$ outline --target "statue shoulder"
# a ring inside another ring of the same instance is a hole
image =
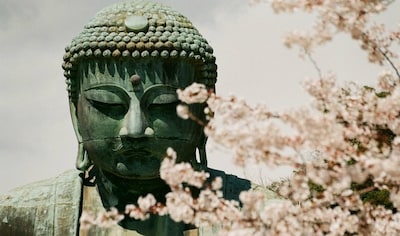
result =
[[[71,170],[63,173],[57,177],[29,184],[15,189],[6,194],[0,196],[0,235],[75,235],[77,229],[80,207],[82,187],[81,179],[78,171]]]
[[[260,185],[252,182],[247,179],[241,178],[235,175],[227,174],[224,171],[208,168],[206,170],[210,175],[210,180],[212,180],[216,177],[221,177],[223,182],[223,186],[222,190],[225,199],[230,200],[234,200],[239,201],[239,196],[242,191],[246,191],[250,190],[252,191],[261,192],[265,195],[267,199],[272,200],[277,200],[281,198],[276,192],[265,186]]]
[[[239,201],[239,196],[242,191],[246,191],[250,189],[251,189],[251,183],[249,180],[241,178],[237,176],[229,174],[227,174],[223,171],[209,168],[206,170],[210,175],[210,180],[214,179],[216,177],[220,177],[222,178],[223,186],[222,190],[223,192],[224,198],[228,200],[234,200]]]

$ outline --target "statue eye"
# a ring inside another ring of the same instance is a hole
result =
[[[150,111],[157,111],[161,110],[166,111],[173,111],[173,114],[175,114],[176,107],[179,103],[179,101],[177,99],[176,101],[167,103],[152,103],[148,105],[147,109]]]
[[[112,116],[124,115],[127,111],[129,106],[128,104],[129,100],[125,99],[124,96],[114,91],[105,90],[101,89],[89,89],[91,90],[84,91],[84,95],[91,105],[97,109],[101,112],[107,115]]]
[[[176,93],[176,88],[170,86],[164,85],[156,85],[147,89],[143,95],[141,99],[141,106],[150,109],[156,107],[164,106],[167,105],[176,105],[180,101],[179,100]]]
[[[127,107],[123,104],[113,104],[101,102],[93,100],[88,99],[88,100],[93,106],[99,110],[104,111],[108,109],[111,110],[111,109],[116,110],[127,110]]]
[[[157,105],[166,104],[177,103],[179,100],[176,94],[160,94],[160,95],[153,97],[150,102],[149,100],[148,103],[151,105]]]

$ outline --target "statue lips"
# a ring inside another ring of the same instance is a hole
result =
[[[143,148],[123,148],[115,152],[116,161],[115,159],[115,172],[114,174],[120,177],[130,179],[154,179],[159,178],[160,158],[155,154]]]

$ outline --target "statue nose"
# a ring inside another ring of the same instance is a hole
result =
[[[126,136],[134,138],[138,138],[143,137],[150,136],[154,134],[154,132],[152,128],[148,127],[148,123],[140,106],[140,105],[139,101],[132,100],[129,109],[125,117],[123,125],[119,132],[120,137],[121,136]]]

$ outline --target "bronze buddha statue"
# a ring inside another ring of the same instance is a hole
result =
[[[205,148],[206,138],[200,125],[193,121],[180,119],[176,113],[176,106],[179,102],[176,92],[178,88],[182,89],[195,82],[204,84],[208,89],[214,89],[217,73],[217,68],[211,47],[186,17],[164,5],[146,2],[128,2],[115,4],[102,10],[85,26],[83,31],[65,49],[63,68],[68,88],[72,121],[78,141],[78,152],[76,164],[77,171],[69,171],[54,179],[44,181],[22,187],[0,197],[0,235],[79,235],[79,217],[82,211],[116,208],[123,213],[126,204],[136,203],[137,198],[151,192],[161,203],[169,189],[159,176],[159,167],[168,147],[172,147],[178,154],[178,161],[190,162],[195,169],[208,171],[212,177],[221,176],[224,181],[224,196],[229,199],[237,199],[240,191],[250,189],[250,182],[207,167],[207,160]],[[146,235],[181,235],[192,226],[174,222],[167,217],[153,216],[144,222],[127,218],[121,221],[118,229],[92,229],[88,235],[112,235],[116,232],[136,232]],[[193,114],[202,119],[205,104],[194,104],[189,107]]]

